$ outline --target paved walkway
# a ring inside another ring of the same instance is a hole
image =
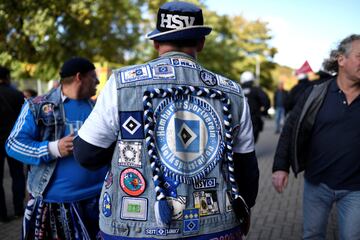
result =
[[[291,173],[288,186],[284,193],[280,194],[276,193],[271,184],[271,178],[272,160],[277,141],[278,135],[274,135],[273,122],[269,120],[266,122],[264,131],[261,133],[259,141],[256,147],[259,162],[260,174],[260,187],[256,205],[252,211],[252,224],[250,232],[247,238],[249,240],[301,240],[302,204],[303,178],[301,174],[296,180]],[[21,231],[21,219],[17,219],[5,224],[0,222],[0,239],[5,240],[14,240],[19,239]],[[336,223],[334,214],[332,214],[329,223],[327,235],[327,240],[337,240],[337,236]],[[5,173],[5,178],[4,182],[6,189],[10,189],[10,178],[8,173]],[[9,215],[14,214],[10,203],[11,195],[7,195],[7,200],[9,208]]]

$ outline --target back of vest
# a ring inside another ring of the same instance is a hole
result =
[[[114,72],[117,83],[118,94],[120,129],[117,146],[113,155],[112,163],[103,187],[100,202],[100,226],[103,232],[112,235],[140,238],[153,237],[159,239],[174,239],[188,236],[210,234],[232,229],[238,226],[230,202],[236,192],[231,190],[234,183],[229,180],[231,173],[232,139],[240,122],[243,106],[243,97],[239,85],[228,79],[204,69],[189,56],[181,53],[170,53],[148,63],[120,69]],[[170,226],[161,226],[157,221],[159,217],[156,208],[156,202],[161,199],[165,199],[172,210],[172,220]]]

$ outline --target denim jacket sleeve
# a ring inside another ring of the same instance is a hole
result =
[[[33,115],[29,107],[29,103],[25,103],[23,107],[21,112],[14,126],[12,131],[9,136],[6,143],[6,150],[8,155],[24,163],[34,165],[40,165],[38,164],[49,162],[53,160],[48,150],[48,141],[38,141],[38,135],[39,135],[37,126]]]

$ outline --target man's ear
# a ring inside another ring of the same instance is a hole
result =
[[[76,73],[76,74],[73,81],[76,82],[81,82],[81,80],[82,76],[80,72]]]
[[[153,45],[156,51],[158,51],[160,46],[159,42],[155,41],[153,41]]]
[[[196,50],[198,51],[196,52],[201,52],[204,47],[205,43],[205,37],[202,37],[198,42]]]
[[[344,55],[340,54],[337,59],[337,61],[339,66],[343,66],[343,63],[346,57]]]

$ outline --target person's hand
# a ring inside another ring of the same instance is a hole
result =
[[[282,193],[286,187],[288,183],[288,177],[289,173],[285,171],[280,170],[278,171],[273,172],[272,177],[272,183],[274,187],[278,193]]]
[[[73,150],[73,144],[74,134],[69,134],[71,135],[65,136],[65,137],[60,139],[58,143],[58,147],[61,157],[64,157],[69,155],[72,154]]]

